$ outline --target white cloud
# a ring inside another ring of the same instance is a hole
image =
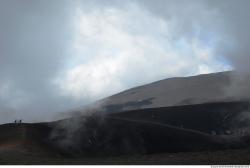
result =
[[[115,93],[125,89],[149,82],[169,77],[178,76],[184,76],[226,70],[231,67],[218,61],[214,52],[214,46],[204,44],[202,40],[195,36],[189,36],[176,39],[176,34],[174,34],[176,26],[176,20],[164,20],[137,6],[129,4],[127,8],[117,8],[111,7],[99,8],[86,12],[79,9],[77,15],[76,30],[74,48],[74,56],[68,59],[68,66],[64,73],[56,79],[56,83],[59,87],[64,95],[69,95],[74,98],[88,100],[95,100]],[[209,40],[216,44],[216,40],[212,35]]]

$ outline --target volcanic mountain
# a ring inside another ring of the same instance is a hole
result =
[[[250,111],[249,113],[250,103],[248,94],[240,94],[233,96],[228,93],[234,84],[232,76],[233,72],[223,72],[218,73],[187,77],[167,79],[130,89],[96,102],[84,108],[80,108],[68,113],[71,117],[52,122],[42,123],[19,123],[5,124],[0,126],[0,159],[9,156],[23,157],[26,159],[36,158],[40,164],[41,159],[49,161],[59,161],[69,158],[91,158],[93,162],[97,158],[103,157],[126,156],[130,155],[151,156],[151,154],[184,152],[184,156],[180,156],[177,160],[183,161],[183,157],[187,157],[195,152],[202,152],[209,151],[214,154],[217,151],[223,151],[225,156],[231,155],[226,150],[241,150],[250,148]],[[206,155],[200,155],[204,157],[197,160],[194,157],[191,164],[198,163],[210,163]],[[247,156],[243,161],[233,162],[227,158],[219,158],[228,163],[250,163]],[[248,82],[245,78],[243,83],[247,86]],[[169,163],[173,163],[171,159]],[[204,162],[200,162],[203,158]]]

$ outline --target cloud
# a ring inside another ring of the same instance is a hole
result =
[[[133,3],[122,8],[108,7],[104,8],[100,7],[87,12],[83,10],[78,10],[78,18],[76,21],[76,34],[74,46],[76,51],[74,56],[69,59],[69,63],[70,67],[58,78],[56,82],[62,90],[63,94],[77,99],[94,100],[101,98],[138,85],[168,77],[179,76],[184,76],[196,74],[227,70],[230,66],[218,61],[218,57],[214,52],[214,47],[206,45],[199,36],[194,35],[191,37],[183,36],[177,39],[174,31],[176,28],[175,21],[162,19],[156,16],[147,10]],[[212,36],[209,40],[213,43],[216,43],[216,39]]]
[[[234,68],[244,71],[249,72],[249,49],[248,45],[249,33],[249,17],[248,7],[250,2],[246,0],[235,1],[231,0],[210,1],[200,0],[142,0],[130,0],[126,1],[116,0],[105,1],[99,0],[80,0],[76,1],[58,0],[39,0],[35,1],[29,0],[1,0],[0,6],[0,113],[3,120],[7,122],[22,116],[27,121],[49,120],[57,111],[62,111],[86,104],[101,98],[135,86],[174,76],[185,76],[226,70]]]
[[[28,104],[29,101],[27,97],[28,97],[25,93],[20,90],[17,90],[15,86],[10,82],[5,82],[7,83],[3,83],[0,88],[0,100],[2,100],[2,102],[6,104],[10,104],[10,107],[16,110],[25,105]]]
[[[52,81],[58,71],[60,71],[63,61],[67,55],[67,47],[70,43],[71,32],[71,13],[72,9],[70,4],[65,1],[55,1],[39,0],[35,2],[30,0],[25,0],[21,2],[17,0],[4,0],[0,2],[0,22],[1,26],[0,31],[0,86],[1,90],[0,105],[1,118],[5,118],[5,113],[22,113],[26,121],[32,118],[37,118],[50,115],[50,112],[61,107],[58,102],[63,101],[56,94],[53,87],[49,84],[51,79]],[[16,119],[14,114],[11,120],[6,120],[6,122]]]

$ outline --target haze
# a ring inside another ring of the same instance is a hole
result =
[[[74,1],[58,0],[0,0],[0,107],[1,123],[8,122],[21,118],[29,122],[52,120],[55,115],[73,108],[81,106],[132,87],[170,77],[181,76],[186,76],[237,69],[241,74],[249,73],[249,53],[250,47],[248,46],[250,22],[249,18],[250,14],[249,9],[250,1],[246,0],[146,0],[111,0],[107,1],[97,0],[78,0]]]

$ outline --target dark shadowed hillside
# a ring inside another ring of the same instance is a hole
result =
[[[11,149],[18,147],[26,151],[32,151],[36,154],[66,157],[75,157],[86,156],[90,157],[103,156],[114,156],[132,154],[146,154],[168,152],[184,152],[205,151],[231,149],[238,149],[249,145],[248,139],[249,139],[248,125],[249,121],[239,119],[249,109],[249,102],[225,102],[223,103],[212,103],[193,105],[189,105],[150,109],[127,111],[129,112],[115,113],[106,115],[98,114],[82,117],[81,116],[49,123],[31,124],[6,124],[1,126],[1,147],[11,147]],[[245,130],[244,134],[239,131]]]
[[[127,118],[139,120],[157,122],[171,125],[182,128],[186,128],[200,131],[205,132],[210,134],[213,132],[217,134],[225,134],[230,130],[234,130],[250,126],[250,111],[249,113],[250,103],[248,102],[218,102],[216,103],[208,103],[192,105],[187,105],[167,107],[155,108],[151,108],[134,110],[118,113],[109,114],[113,117]]]

